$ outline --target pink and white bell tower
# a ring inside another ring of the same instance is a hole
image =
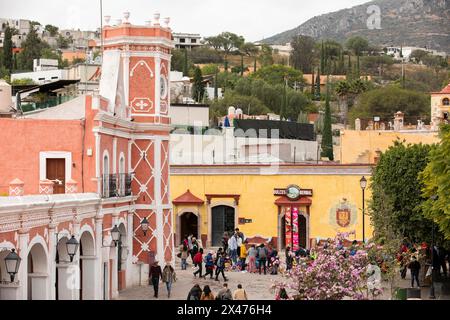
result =
[[[174,46],[169,25],[170,19],[165,17],[163,25],[160,24],[160,15],[155,13],[152,23],[148,21],[144,27],[128,23],[129,13],[124,13],[124,21],[118,20],[114,26],[109,25],[110,18],[106,16],[106,25],[103,30],[104,47],[102,79],[110,79],[102,82],[100,90],[109,102],[109,110],[126,121],[132,123],[128,148],[130,156],[129,170],[134,173],[132,188],[133,194],[138,196],[133,217],[133,243],[132,254],[134,263],[140,261],[147,265],[152,252],[161,263],[165,261],[174,262],[174,249],[172,229],[173,218],[169,192],[169,145],[170,119],[169,115],[170,99],[169,81],[171,57],[171,50]],[[145,217],[150,224],[147,232],[142,231],[141,222]]]

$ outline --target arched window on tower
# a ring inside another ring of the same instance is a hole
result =
[[[450,99],[448,98],[444,98],[442,102],[443,105],[446,106],[450,106]]]

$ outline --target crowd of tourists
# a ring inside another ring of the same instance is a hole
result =
[[[215,295],[210,288],[209,285],[205,285],[202,291],[200,285],[196,284],[190,291],[188,295],[187,300],[248,300],[247,292],[243,288],[241,284],[238,284],[237,289],[232,293],[228,287],[228,283],[224,283],[222,289]]]
[[[444,278],[448,278],[448,263],[450,268],[450,252],[440,245],[435,245],[432,247],[426,243],[418,244],[413,244],[405,240],[401,246],[397,255],[397,260],[400,266],[400,274],[402,279],[405,279],[409,268],[411,276],[411,288],[416,284],[420,287],[431,281],[432,276],[435,281]]]
[[[244,235],[237,227],[231,236],[225,231],[222,240],[222,246],[216,251],[211,250],[205,253],[200,242],[193,235],[185,236],[180,246],[178,256],[181,260],[181,269],[186,271],[188,264],[189,257],[196,271],[193,273],[195,277],[199,276],[204,278],[208,277],[217,281],[221,275],[226,282],[225,272],[235,271],[265,274],[278,274],[278,270],[280,265],[280,260],[278,256],[278,251],[270,245],[260,244],[261,245],[249,244]]]

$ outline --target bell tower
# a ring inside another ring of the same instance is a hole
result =
[[[149,21],[143,26],[134,25],[129,22],[129,13],[124,13],[124,20],[118,20],[111,26],[110,17],[105,17],[106,24],[103,30],[104,48],[102,78],[110,79],[102,83],[101,91],[106,93],[109,111],[131,123],[130,139],[128,148],[131,155],[129,170],[134,173],[132,184],[133,195],[137,195],[133,217],[133,247],[130,252],[133,256],[133,263],[140,261],[147,265],[153,257],[161,262],[168,261],[174,262],[172,224],[173,219],[169,191],[169,143],[170,121],[169,113],[170,99],[169,78],[170,74],[171,52],[173,47],[172,32],[169,26],[170,18],[165,18],[162,26],[159,13],[154,14],[153,21]],[[149,224],[145,233],[141,224],[145,217]]]

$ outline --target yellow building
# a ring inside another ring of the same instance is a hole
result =
[[[436,129],[439,124],[443,122],[449,123],[450,119],[450,83],[444,89],[439,92],[435,92],[431,93],[431,109],[432,123],[435,129]]]
[[[423,130],[425,131],[415,130],[403,130],[399,131],[377,130],[342,130],[340,137],[340,146],[335,149],[335,153],[338,153],[338,158],[342,164],[371,164],[376,163],[381,152],[385,152],[389,147],[393,145],[395,140],[399,139],[407,143],[416,144],[431,144],[438,143],[440,140],[437,131]]]
[[[362,176],[370,177],[372,168],[366,165],[283,165],[279,166],[261,165],[231,165],[191,166],[171,166],[170,192],[173,200],[174,220],[174,232],[178,244],[185,235],[192,233],[200,239],[205,247],[220,246],[224,231],[232,231],[237,226],[251,242],[258,243],[264,241],[283,249],[286,245],[299,245],[309,248],[318,240],[332,238],[339,232],[356,232],[354,240],[362,240],[363,227],[362,218],[362,190],[359,183]],[[365,238],[369,239],[372,232],[368,215],[365,219]],[[370,191],[366,188],[366,201],[370,196]]]

